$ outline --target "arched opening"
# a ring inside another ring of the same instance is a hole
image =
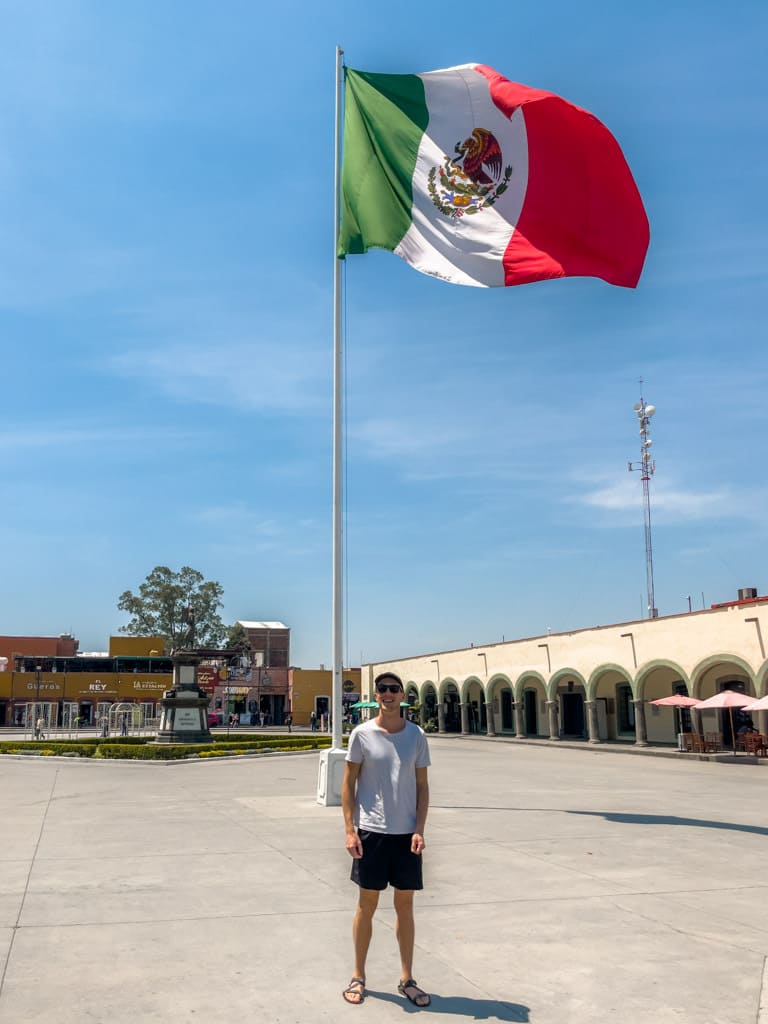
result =
[[[690,710],[655,706],[650,701],[676,694],[690,696],[687,678],[681,668],[673,663],[659,663],[644,669],[638,680],[638,694],[645,703],[647,739],[650,744],[669,745],[678,745],[677,732],[692,732],[692,718]]]
[[[586,697],[586,685],[580,674],[572,670],[564,670],[556,675],[553,680],[554,691],[559,705],[559,734],[562,739],[579,740],[587,738],[587,723],[585,703]]]
[[[465,701],[467,708],[467,726],[470,734],[478,734],[486,731],[487,727],[484,689],[480,681],[475,678],[470,678],[464,683]]]
[[[436,732],[438,729],[437,692],[436,688],[433,684],[428,682],[423,687],[421,718],[422,724],[426,732]]]
[[[613,741],[634,738],[634,707],[632,703],[632,689],[628,672],[617,666],[605,666],[597,668],[591,677],[588,690],[594,703],[594,709],[597,732],[596,737],[589,737],[601,741]],[[619,693],[619,686],[624,689]]]
[[[419,699],[418,690],[415,684],[409,683],[405,688],[405,699],[409,706],[409,709],[404,709],[409,719],[414,722],[420,723],[421,704]]]
[[[461,732],[460,699],[458,688],[456,684],[453,680],[447,680],[442,685],[440,699],[442,706],[444,721],[444,728],[446,732]]]
[[[488,700],[493,718],[494,732],[499,733],[511,733],[515,732],[514,711],[513,707],[514,701],[512,685],[507,676],[496,676],[491,679],[488,688]]]
[[[525,675],[518,680],[516,688],[520,705],[520,724],[522,731],[516,727],[517,736],[541,737],[548,736],[547,719],[547,698],[545,685],[542,677],[531,675]]]
[[[731,655],[709,658],[699,665],[692,675],[694,695],[703,700],[727,690],[731,690],[755,697],[757,692],[751,669],[742,659]],[[750,727],[754,728],[754,721],[751,715],[738,709],[708,709],[700,712],[703,735],[718,736],[717,741],[721,747],[733,748],[736,736],[743,730]]]

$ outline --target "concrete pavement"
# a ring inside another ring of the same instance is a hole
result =
[[[750,764],[718,764],[519,744],[430,737],[432,806],[427,830],[426,889],[417,899],[417,980],[434,995],[431,1009],[416,1011],[396,994],[398,968],[390,894],[383,895],[369,958],[367,1001],[360,1007],[345,1006],[340,994],[352,971],[350,930],[354,898],[339,811],[315,804],[317,754],[167,764],[0,757],[0,966],[0,1024],[119,1024],[174,1021],[226,1024],[236,1020],[307,1024],[348,1018],[378,1024],[418,1012],[435,1021],[490,1020],[582,1024],[615,1020],[625,1024],[768,1024],[768,880],[768,771]]]

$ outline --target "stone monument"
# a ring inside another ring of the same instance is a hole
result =
[[[170,656],[173,663],[173,684],[171,689],[164,692],[161,702],[162,711],[156,742],[165,744],[178,743],[206,743],[212,741],[207,714],[210,698],[199,686],[197,680],[197,670],[201,657],[189,650],[178,650]]]

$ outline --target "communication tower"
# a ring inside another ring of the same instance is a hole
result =
[[[648,618],[658,618],[658,611],[655,604],[651,526],[650,481],[655,471],[655,462],[651,454],[652,440],[650,436],[650,421],[656,410],[656,406],[646,403],[642,393],[643,378],[640,379],[641,392],[640,401],[634,404],[633,408],[638,418],[640,438],[640,460],[636,462],[628,462],[628,471],[639,470],[641,474],[643,501],[647,587],[647,602]]]

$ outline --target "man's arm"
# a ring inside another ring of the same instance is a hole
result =
[[[416,767],[417,804],[416,815],[416,827],[413,835],[411,848],[412,852],[418,854],[422,852],[425,847],[424,836],[423,836],[429,804],[428,767]]]
[[[344,818],[346,834],[346,847],[351,856],[355,859],[362,858],[362,845],[354,823],[354,815],[356,800],[356,786],[361,766],[361,763],[346,762],[342,786],[342,807]]]

